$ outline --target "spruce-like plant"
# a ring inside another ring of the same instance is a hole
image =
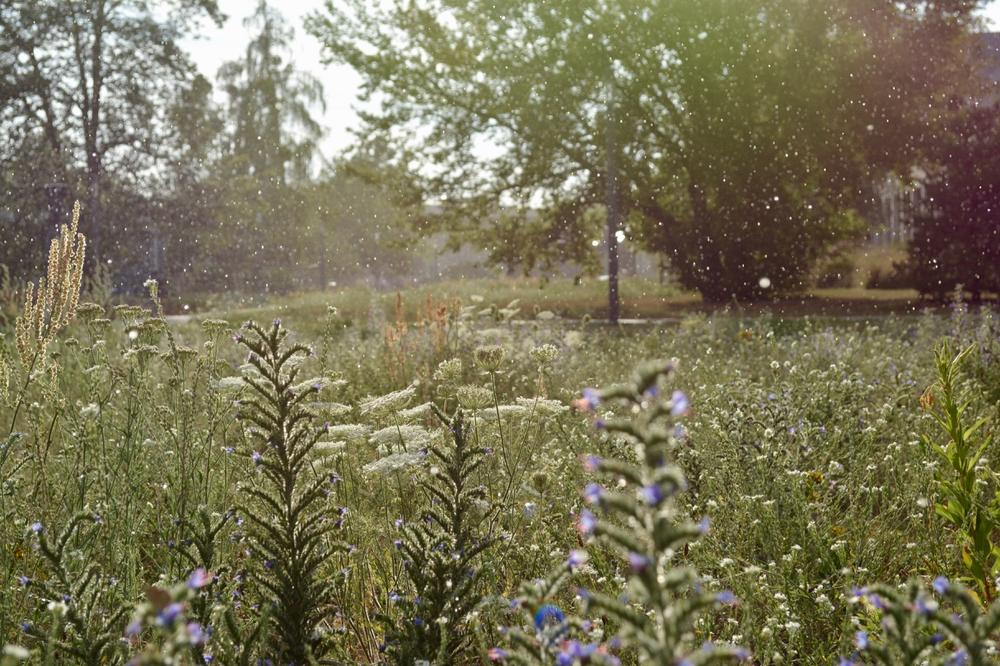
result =
[[[437,416],[450,429],[452,446],[434,440],[427,448],[430,467],[429,474],[419,482],[431,500],[418,522],[402,525],[402,538],[396,541],[411,588],[409,596],[393,592],[391,597],[403,619],[402,623],[394,623],[392,618],[383,618],[388,627],[385,646],[388,655],[396,664],[411,664],[422,661],[444,664],[457,663],[470,646],[472,633],[468,626],[469,616],[482,599],[480,559],[493,542],[481,528],[487,500],[484,487],[475,480],[477,471],[484,463],[485,449],[468,442],[462,410],[449,417],[435,406],[431,406]]]
[[[1000,602],[983,611],[977,597],[964,587],[940,577],[932,581],[933,594],[928,593],[917,581],[911,581],[902,589],[881,584],[855,590],[855,599],[881,614],[880,635],[874,636],[862,628],[854,634],[854,654],[841,660],[841,666],[851,666],[862,663],[888,666],[935,665],[940,664],[978,666],[996,663],[995,637],[1000,625]]]
[[[325,514],[333,478],[313,472],[311,452],[325,431],[314,425],[314,416],[304,405],[323,388],[320,380],[297,381],[302,361],[312,353],[305,345],[286,343],[288,332],[277,319],[267,331],[251,321],[236,339],[249,350],[248,364],[255,370],[243,376],[252,393],[241,401],[239,413],[254,448],[249,454],[259,473],[241,488],[249,501],[242,511],[250,522],[248,535],[253,551],[261,558],[260,567],[249,571],[260,590],[271,617],[272,654],[280,663],[301,665],[321,660],[332,647],[331,635],[321,627],[333,604],[333,586],[336,576],[326,570],[334,554],[348,549],[332,535],[341,523]]]
[[[688,411],[688,398],[676,390],[668,401],[661,398],[662,385],[673,375],[674,362],[650,362],[640,366],[631,382],[600,390],[586,389],[574,405],[583,412],[619,408],[625,417],[609,416],[595,420],[595,426],[632,444],[635,459],[622,460],[589,456],[584,460],[587,469],[616,482],[606,487],[596,482],[586,485],[583,498],[598,511],[582,510],[577,530],[586,538],[594,538],[618,551],[626,560],[630,571],[625,595],[614,597],[595,591],[580,590],[585,603],[584,612],[599,611],[619,624],[621,648],[636,652],[639,663],[666,666],[746,659],[749,655],[743,648],[707,643],[694,648],[691,644],[699,614],[708,608],[736,601],[729,591],[715,593],[704,590],[695,570],[681,561],[686,544],[706,531],[707,523],[696,524],[682,518],[674,498],[687,488],[684,473],[673,461],[676,421]],[[536,634],[533,641],[520,630],[513,630],[514,660],[523,663],[584,663],[603,648],[597,645],[562,639],[560,626],[566,622],[564,614],[548,601],[545,606],[528,599]],[[574,551],[566,563],[568,571],[582,563],[586,554]],[[557,576],[546,586],[554,592]]]
[[[28,528],[44,563],[45,575],[37,578],[20,577],[20,583],[37,602],[45,604],[49,612],[50,626],[42,626],[26,621],[21,625],[24,633],[40,642],[43,663],[73,663],[95,666],[116,662],[121,655],[121,633],[129,608],[112,584],[112,579],[102,574],[98,565],[93,562],[79,566],[71,555],[71,546],[102,520],[94,514],[83,512],[74,516],[64,528],[51,540],[45,527],[37,521]]]

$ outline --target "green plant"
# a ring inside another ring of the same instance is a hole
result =
[[[942,465],[935,477],[943,499],[935,506],[936,512],[960,535],[962,561],[984,606],[992,604],[997,592],[995,579],[1000,569],[1000,545],[996,541],[996,531],[1000,522],[1000,495],[996,491],[994,475],[982,462],[993,440],[982,427],[988,422],[985,416],[969,424],[969,413],[973,398],[964,382],[962,365],[976,347],[971,345],[954,356],[948,344],[944,343],[937,349],[936,358],[937,381],[921,396],[921,405],[930,412],[946,437],[945,443],[938,443],[928,435],[923,438],[924,445],[938,456]]]
[[[253,448],[249,453],[259,473],[241,488],[250,501],[242,511],[252,524],[248,534],[253,550],[262,561],[250,571],[270,612],[276,643],[268,649],[283,663],[305,664],[322,658],[332,648],[330,634],[321,629],[333,603],[333,583],[337,577],[329,571],[333,555],[348,548],[332,537],[339,524],[325,514],[332,478],[312,472],[310,453],[326,429],[313,426],[313,414],[304,407],[307,400],[321,389],[320,379],[297,382],[301,362],[312,353],[302,344],[285,344],[288,333],[277,319],[267,331],[251,321],[245,325],[246,333],[238,336],[238,341],[249,350],[248,364],[254,369],[242,378],[253,393],[240,404],[239,418],[245,423]]]
[[[928,594],[915,580],[900,589],[884,585],[877,585],[856,590],[854,597],[881,615],[881,635],[877,639],[862,628],[854,634],[855,652],[851,659],[842,659],[841,666],[850,666],[857,662],[876,663],[888,666],[907,666],[919,664],[939,664],[979,666],[996,663],[994,636],[1000,625],[1000,604],[995,604],[986,611],[981,608],[977,597],[964,588],[940,576],[932,584],[935,595]]]
[[[422,660],[443,664],[456,663],[470,647],[471,633],[467,624],[469,615],[481,601],[481,558],[494,541],[482,531],[481,524],[489,506],[484,486],[476,482],[476,474],[484,462],[485,448],[472,445],[467,439],[463,414],[460,409],[450,418],[435,407],[435,413],[451,432],[452,447],[432,442],[427,448],[431,466],[429,475],[418,482],[430,498],[430,503],[417,522],[402,525],[402,538],[396,541],[410,585],[410,595],[392,594],[401,622],[387,616],[386,652],[397,664],[409,664]]]

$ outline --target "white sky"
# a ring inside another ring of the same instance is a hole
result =
[[[314,10],[322,9],[323,0],[271,0],[271,5],[281,11],[295,32],[292,57],[298,67],[313,74],[323,83],[326,96],[326,111],[321,117],[326,130],[326,136],[321,145],[324,157],[331,157],[351,143],[350,129],[357,126],[358,119],[352,108],[355,103],[360,79],[351,67],[343,66],[323,66],[320,61],[321,48],[317,40],[305,32],[302,25],[304,16]],[[258,0],[219,0],[220,9],[228,18],[221,29],[211,24],[204,26],[200,38],[185,40],[185,45],[199,69],[212,81],[223,62],[241,57],[249,38],[242,21],[255,7]],[[994,0],[985,13],[992,30],[1000,29],[1000,2]]]

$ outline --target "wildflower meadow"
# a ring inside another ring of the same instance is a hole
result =
[[[52,245],[47,275],[26,291],[0,341],[0,635],[4,664],[708,664],[982,664],[997,663],[1000,499],[996,466],[1000,386],[1000,324],[988,308],[858,321],[692,316],[676,324],[618,328],[460,301],[433,303],[415,320],[374,324],[337,315],[241,323],[217,317],[168,322],[155,281],[147,281],[145,303],[110,308],[91,302],[81,276],[86,241],[71,224]]]

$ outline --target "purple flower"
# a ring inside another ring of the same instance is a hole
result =
[[[951,657],[948,661],[949,666],[964,666],[968,661],[968,653],[964,649],[960,649],[953,653]]]
[[[269,570],[273,569],[275,565],[274,561],[269,559],[264,561],[264,567]]]
[[[864,650],[868,648],[869,642],[869,638],[867,632],[860,630],[856,632],[854,642],[855,646],[860,650]]]
[[[190,640],[193,645],[200,645],[204,643],[208,636],[209,632],[204,629],[198,622],[191,622],[186,625],[187,632]]]
[[[648,504],[652,506],[657,506],[666,498],[662,488],[659,484],[649,484],[651,485],[644,486],[641,492],[642,499]]]
[[[43,532],[43,526],[41,522],[36,522],[31,524],[30,528],[32,532],[37,534]]]
[[[715,600],[719,603],[724,605],[728,605],[736,603],[737,599],[736,595],[732,591],[728,590],[723,590],[715,595]]]
[[[177,618],[179,617],[183,610],[183,605],[177,602],[173,602],[164,607],[157,615],[156,622],[159,626],[164,626],[168,627],[172,625]]]
[[[222,448],[226,454],[232,454],[235,452],[235,448],[230,446]]]
[[[22,575],[17,578],[19,583],[22,587],[26,587],[30,585],[31,580],[27,575]]]
[[[671,398],[671,416],[678,417],[684,415],[689,411],[689,400],[685,393],[681,391],[673,391]]]
[[[402,518],[398,518],[394,520],[394,527],[398,529],[402,527],[404,523],[404,521]]]
[[[950,582],[946,577],[942,576],[938,576],[932,583],[932,587],[936,593],[940,595],[944,595],[948,591],[950,587]]]
[[[587,553],[582,550],[577,550],[575,549],[570,551],[569,555],[566,561],[566,565],[572,570],[582,565],[587,559]]]
[[[602,498],[604,490],[600,484],[594,483],[589,483],[584,487],[583,495],[586,501],[591,504],[597,504]]]
[[[508,653],[503,649],[498,647],[494,647],[489,649],[488,656],[491,661],[504,661],[506,658]]]
[[[255,465],[258,465],[262,464],[263,457],[261,453],[257,451],[252,451],[251,458]]]
[[[699,534],[703,535],[707,534],[710,529],[710,519],[708,516],[704,516],[699,523],[698,528]]]
[[[584,459],[583,464],[585,471],[592,473],[597,471],[600,469],[602,461],[601,457],[596,455],[587,455]]]
[[[585,388],[582,392],[582,397],[572,402],[575,407],[581,411],[588,412],[593,412],[601,404],[601,400],[599,392],[592,388]]]
[[[199,589],[212,582],[213,578],[212,574],[208,572],[203,568],[196,568],[189,576],[187,580],[187,587],[192,590]]]
[[[142,625],[140,619],[135,619],[128,624],[125,630],[125,636],[130,638],[136,636],[140,633],[142,629]]]
[[[596,527],[598,520],[594,514],[587,509],[583,509],[580,514],[577,526],[578,531],[585,536],[591,535]]]
[[[646,571],[650,564],[650,559],[644,555],[634,552],[629,552],[627,556],[630,568],[634,573],[638,574]]]

